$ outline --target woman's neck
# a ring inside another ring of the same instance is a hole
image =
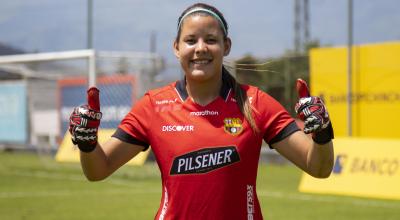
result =
[[[200,105],[204,106],[210,103],[216,99],[220,94],[220,90],[222,86],[222,76],[221,78],[220,76],[215,79],[209,80],[202,82],[197,81],[186,78],[186,89],[190,98],[196,103]]]

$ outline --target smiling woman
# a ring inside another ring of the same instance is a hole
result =
[[[180,62],[188,80],[198,80],[203,81],[208,80],[211,78],[216,79],[222,67],[222,57],[229,54],[231,43],[229,38],[224,38],[218,23],[213,17],[201,15],[187,17],[182,25],[180,36],[174,44],[175,53]],[[197,29],[198,25],[204,27],[201,31]]]
[[[219,22],[212,16],[204,16],[204,13],[208,13],[208,12],[192,10],[190,15],[180,22],[179,30],[179,34],[176,41],[174,43],[174,48],[176,56],[179,60],[186,77],[188,93],[197,103],[205,105],[215,99],[218,95],[219,88],[221,84],[221,72],[223,60],[223,56],[229,55],[231,44],[230,38],[224,37],[224,32],[221,30]],[[197,84],[195,82],[201,82],[203,86],[196,88],[192,88],[189,86]],[[203,27],[202,29],[198,29],[199,26]]]
[[[180,63],[185,78],[166,86],[149,91],[134,106],[121,122],[117,130],[111,139],[101,146],[97,143],[97,129],[99,120],[90,116],[100,111],[100,105],[95,101],[99,97],[88,96],[90,104],[76,108],[71,117],[70,131],[74,141],[81,150],[81,163],[85,174],[89,180],[102,180],[139,153],[151,146],[161,173],[162,181],[162,196],[156,219],[263,219],[256,191],[256,180],[261,147],[263,139],[273,148],[309,174],[321,178],[329,176],[333,165],[333,132],[325,106],[318,97],[302,97],[309,94],[306,84],[300,83],[299,89],[301,96],[297,105],[298,113],[305,122],[305,132],[312,134],[312,138],[299,130],[295,121],[283,107],[273,98],[256,87],[239,84],[223,66],[224,57],[229,54],[232,44],[231,40],[228,36],[228,26],[221,12],[214,7],[206,4],[198,3],[187,8],[178,19],[177,36],[173,44],[174,52]],[[91,107],[94,102],[98,108]]]

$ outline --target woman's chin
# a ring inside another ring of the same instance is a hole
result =
[[[192,80],[201,81],[212,80],[217,77],[218,73],[216,73],[215,69],[211,67],[207,67],[203,68],[191,68],[186,72],[187,76],[185,77],[192,79]]]
[[[210,78],[211,74],[206,72],[207,71],[201,70],[192,70],[190,74],[190,78],[197,80],[203,80],[209,78]]]

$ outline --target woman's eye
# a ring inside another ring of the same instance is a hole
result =
[[[216,39],[210,38],[212,39],[207,39],[207,43],[212,44],[216,43],[217,42]]]
[[[194,44],[195,44],[195,40],[193,39],[186,39],[185,41],[186,43],[191,45]]]

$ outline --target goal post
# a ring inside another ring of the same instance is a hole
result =
[[[49,151],[54,152],[58,148],[63,137],[66,132],[69,116],[73,108],[86,102],[86,91],[88,87],[97,86],[101,91],[101,97],[103,117],[101,129],[115,129],[116,125],[129,110],[134,102],[157,83],[155,76],[163,69],[163,60],[160,55],[153,53],[126,51],[97,51],[90,49],[86,50],[77,50],[0,56],[0,107],[0,147],[29,149],[39,151]],[[22,135],[11,139],[11,135],[23,133]]]
[[[0,64],[9,64],[26,63],[31,62],[52,61],[60,60],[85,59],[85,57],[88,61],[87,69],[88,73],[88,86],[96,86],[96,69],[95,52],[92,48],[87,50],[80,50],[66,51],[58,52],[38,53],[28,54],[14,55],[10,55],[0,56]]]

